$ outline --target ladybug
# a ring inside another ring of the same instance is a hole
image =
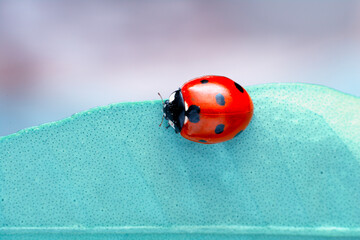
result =
[[[223,142],[232,139],[242,132],[248,125],[251,120],[253,113],[253,104],[251,98],[244,88],[232,80],[226,77],[209,75],[193,79],[187,82],[180,88],[172,93],[169,98],[163,104],[163,118],[169,121],[169,126],[173,127],[176,133],[180,133],[185,138],[192,141],[204,144],[213,144]]]

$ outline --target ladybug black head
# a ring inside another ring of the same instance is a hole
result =
[[[184,123],[185,117],[185,110],[184,101],[180,89],[171,94],[168,100],[165,101],[163,108],[164,116],[166,120],[168,120],[170,125],[174,128],[176,133],[180,132]]]

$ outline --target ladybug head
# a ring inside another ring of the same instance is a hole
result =
[[[163,111],[165,119],[168,120],[169,124],[174,128],[176,133],[180,132],[184,123],[185,117],[185,110],[184,101],[181,93],[181,89],[179,89],[171,94],[168,100],[166,100],[163,106]]]

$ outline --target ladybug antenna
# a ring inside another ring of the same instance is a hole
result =
[[[162,101],[163,106],[164,104],[164,102],[162,97],[160,93],[158,91],[158,94],[160,97]],[[163,114],[161,122],[159,126],[160,128],[163,122],[164,116],[164,115],[165,114]]]
[[[158,94],[160,97],[162,101],[162,104],[164,104],[163,98],[162,97],[160,93],[158,91]]]

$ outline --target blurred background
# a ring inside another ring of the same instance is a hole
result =
[[[360,1],[329,0],[325,1],[208,1],[57,1],[23,1],[1,0],[0,5],[0,137],[15,132],[21,129],[61,119],[90,108],[123,101],[158,100],[157,92],[161,92],[165,98],[186,81],[198,76],[210,74],[225,75],[245,86],[267,83],[286,82],[301,82],[325,85],[353,95],[360,96]]]

